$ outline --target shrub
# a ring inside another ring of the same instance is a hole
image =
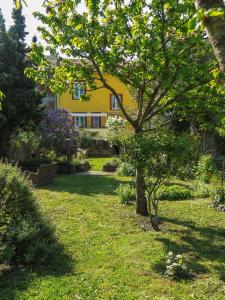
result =
[[[32,130],[27,131],[20,129],[16,129],[13,133],[10,139],[10,158],[17,161],[17,160],[21,160],[21,154],[18,153],[22,150],[25,160],[27,157],[27,159],[31,158],[32,155],[37,153],[40,143],[40,138],[36,131],[30,131]]]
[[[136,191],[134,187],[129,184],[120,184],[118,188],[117,187],[116,192],[120,198],[122,204],[127,204],[125,205],[132,203],[136,198]]]
[[[26,160],[22,162],[19,163],[19,166],[24,170],[32,172],[37,172],[37,169],[42,165],[50,164],[53,161],[49,158],[31,158],[33,159]]]
[[[175,255],[172,251],[169,251],[167,257],[166,264],[166,268],[165,275],[173,279],[184,279],[190,277],[190,273],[187,268],[185,264],[185,262],[183,256],[180,254]]]
[[[213,192],[213,188],[208,184],[204,183],[200,181],[195,181],[193,186],[194,190],[192,194],[193,194],[193,197],[198,198],[207,198],[211,196]]]
[[[75,153],[76,153],[79,134],[75,129],[73,120],[70,114],[67,110],[63,109],[58,109],[54,110],[46,110],[43,115],[43,118],[39,125],[39,129],[41,140],[41,146],[50,150],[54,151],[58,157],[62,155],[66,155],[68,159]]]
[[[205,183],[209,183],[214,175],[216,170],[213,159],[212,155],[202,155],[197,165],[196,176],[198,179],[199,180]]]
[[[136,171],[134,166],[131,164],[126,162],[122,162],[119,167],[117,171],[117,175],[120,176],[134,176],[136,175]]]
[[[161,186],[157,191],[157,198],[161,200],[181,200],[190,199],[192,196],[191,190],[188,189],[188,188],[177,185],[173,185],[169,186]]]
[[[89,161],[85,160],[81,160],[75,159],[73,161],[73,165],[75,165],[76,171],[79,172],[85,172],[89,170],[90,170],[91,167]]]
[[[77,156],[76,156],[78,160],[83,160],[87,158],[87,150],[83,149],[81,149],[79,148],[77,152]]]
[[[76,165],[68,161],[59,161],[58,164],[58,174],[72,174],[76,172]]]
[[[182,180],[189,179],[193,179],[195,174],[195,172],[192,166],[190,165],[185,165],[187,166],[182,166],[177,169],[176,174],[174,174],[176,177],[181,179]]]
[[[0,162],[0,264],[8,264],[8,265],[16,263],[23,264],[28,264],[32,263],[39,264],[44,263],[55,253],[56,240],[54,236],[54,231],[47,221],[42,217],[37,206],[35,196],[31,185],[18,168],[11,165]]]
[[[92,132],[84,131],[80,131],[79,142],[79,147],[83,149],[89,149],[93,144],[93,134]]]
[[[120,160],[118,158],[114,158],[104,163],[103,167],[103,171],[108,172],[115,172],[120,163]]]
[[[221,187],[217,189],[216,190],[214,193],[214,200],[212,204],[212,206],[220,211],[225,211],[225,187]]]

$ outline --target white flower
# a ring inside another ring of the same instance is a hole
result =
[[[173,256],[173,252],[171,251],[168,252],[168,257],[169,257]]]
[[[178,263],[174,263],[170,266],[174,267],[178,267],[180,265]]]

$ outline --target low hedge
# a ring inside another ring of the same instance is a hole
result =
[[[184,200],[188,199],[193,198],[192,191],[189,189],[185,187],[178,185],[169,185],[167,186],[161,186],[157,191],[157,195],[158,199],[163,200]]]

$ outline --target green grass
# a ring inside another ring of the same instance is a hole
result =
[[[225,299],[225,214],[217,212],[209,206],[209,200],[163,201],[160,206],[160,214],[162,221],[162,232],[144,231],[139,223],[139,219],[134,212],[134,206],[122,206],[114,192],[119,183],[128,179],[124,178],[93,176],[71,176],[58,177],[55,183],[38,190],[39,202],[42,210],[50,219],[55,226],[59,241],[65,245],[65,251],[68,255],[61,261],[55,257],[52,265],[42,269],[27,268],[12,272],[0,280],[0,298],[5,300],[16,299],[66,300],[81,299],[87,300],[110,299],[126,300],[133,299],[171,299],[184,300],[191,299],[204,300]],[[184,254],[189,266],[196,275],[193,280],[185,281],[171,281],[162,275],[165,256],[169,250],[179,253]]]
[[[88,158],[88,160],[91,166],[91,170],[94,171],[102,171],[102,166],[103,168],[104,163],[112,159],[113,158],[107,157],[103,157],[97,158],[99,157],[95,158],[97,157],[93,158]]]

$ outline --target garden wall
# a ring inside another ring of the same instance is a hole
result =
[[[33,185],[38,186],[40,186],[53,182],[57,172],[57,163],[51,163],[53,164],[45,165],[41,165],[36,173],[32,172],[25,171],[26,176],[32,181]]]

